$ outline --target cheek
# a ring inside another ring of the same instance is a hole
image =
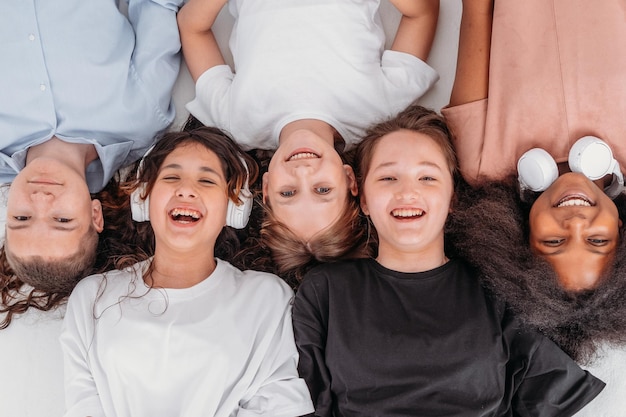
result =
[[[563,233],[563,229],[555,219],[547,213],[537,211],[529,215],[529,240],[531,249],[535,250],[539,250],[538,242],[544,240],[549,237]]]
[[[169,199],[164,191],[161,187],[154,187],[149,195],[149,210],[151,218],[153,213],[155,214],[163,210],[167,203]]]
[[[532,236],[540,231],[540,226],[546,222],[541,220],[542,217],[545,217],[540,210],[533,206],[530,211],[528,220],[529,222],[530,235]]]

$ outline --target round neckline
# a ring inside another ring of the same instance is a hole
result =
[[[452,268],[458,263],[454,258],[449,258],[447,262],[433,269],[419,272],[403,272],[390,269],[381,264],[375,258],[370,258],[366,260],[373,266],[373,268],[383,276],[392,278],[397,280],[408,281],[420,281],[435,278]]]
[[[155,287],[148,286],[143,279],[143,276],[152,262],[153,258],[151,258],[145,261],[136,270],[140,275],[142,284],[142,288],[146,290],[146,296],[156,292],[160,293],[165,292],[169,299],[176,298],[187,298],[197,296],[211,290],[220,284],[224,275],[224,270],[225,268],[224,261],[216,257],[216,266],[212,273],[201,281],[191,287],[181,288]]]

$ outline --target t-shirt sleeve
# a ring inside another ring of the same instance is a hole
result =
[[[212,67],[205,71],[197,80],[195,86],[196,97],[192,101],[186,104],[186,108],[191,114],[205,125],[217,127],[231,133],[230,124],[230,91],[234,77],[234,73],[229,66],[224,64]]]
[[[69,299],[60,339],[64,360],[64,368],[66,411],[65,417],[104,417],[104,412],[88,362],[89,347],[93,336],[93,325],[95,320],[91,306],[94,299],[93,291],[97,286],[94,281],[90,281],[87,277],[74,290]]]
[[[325,281],[314,275],[307,275],[298,291],[294,302],[293,313],[293,322],[296,344],[300,357],[298,368],[300,374],[305,380],[309,388],[315,409],[315,416],[332,416],[332,408],[331,377],[325,361],[325,351],[328,328],[328,287]]]
[[[413,55],[398,51],[386,50],[383,54],[381,62],[382,69],[388,84],[388,91],[396,91],[397,95],[401,96],[409,93],[413,101],[425,94],[439,79],[439,75],[436,70],[425,62]]]
[[[251,398],[243,401],[237,414],[238,417],[257,416],[287,417],[300,416],[313,412],[313,407],[307,387],[303,379],[299,377],[297,372],[298,354],[295,346],[292,323],[291,299],[286,304],[282,318],[266,350],[267,354],[264,358],[258,374],[263,376],[263,380]]]
[[[513,393],[512,406],[514,415],[524,417],[572,416],[590,402],[601,392],[605,385],[602,381],[582,369],[568,356],[551,341],[540,334],[528,331],[518,331],[511,344],[513,355],[517,357],[516,365],[512,367],[510,376],[515,382],[516,388]]]

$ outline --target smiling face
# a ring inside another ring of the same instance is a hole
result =
[[[619,230],[621,223],[616,206],[604,192],[582,174],[568,173],[559,177],[534,203],[530,212],[530,244],[533,251],[544,258],[551,264],[558,276],[561,284],[566,289],[576,291],[595,287],[603,271],[614,256],[619,239]]]
[[[298,130],[283,140],[270,162],[267,173],[263,176],[263,190],[264,200],[270,205],[276,219],[284,224],[297,236],[304,241],[308,241],[316,234],[336,221],[346,206],[349,192],[356,196],[356,184],[351,166],[343,164],[339,155],[332,145],[310,131]]]
[[[385,266],[398,270],[403,270],[401,259],[422,259],[422,270],[427,270],[441,265],[445,257],[443,248],[444,240],[443,228],[448,214],[453,193],[453,180],[447,160],[438,144],[427,135],[409,130],[399,130],[381,137],[375,146],[363,184],[361,195],[361,205],[365,214],[370,216],[379,236],[379,252],[378,261]]]
[[[17,175],[10,188],[7,203],[7,225],[6,238],[9,243],[11,252],[15,257],[24,258],[39,256],[46,260],[62,259],[79,251],[84,236],[93,228],[98,232],[102,231],[103,223],[100,201],[92,200],[83,174],[77,172],[52,158],[37,158],[26,165],[22,171]]]
[[[227,191],[228,187],[222,165],[217,155],[200,144],[194,143],[186,143],[179,146],[168,155],[160,166],[158,175],[150,193],[150,222],[154,231],[158,250],[168,250],[178,253],[190,254],[196,251],[212,255],[215,242],[225,224],[228,202]]]

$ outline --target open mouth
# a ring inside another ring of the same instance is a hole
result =
[[[572,207],[576,206],[581,207],[590,207],[594,206],[593,202],[585,196],[577,194],[578,195],[570,195],[565,197],[558,201],[555,207],[559,208],[564,207]]]
[[[403,219],[407,219],[418,218],[422,217],[425,213],[423,210],[417,209],[396,209],[391,212],[391,214],[394,218]]]
[[[300,151],[288,156],[290,157],[286,160],[289,161],[293,161],[307,159],[317,159],[321,157],[317,154],[313,152],[307,151]]]
[[[175,221],[180,223],[187,224],[197,222],[202,217],[201,213],[197,211],[192,209],[188,209],[174,208],[169,213],[170,217]]]

